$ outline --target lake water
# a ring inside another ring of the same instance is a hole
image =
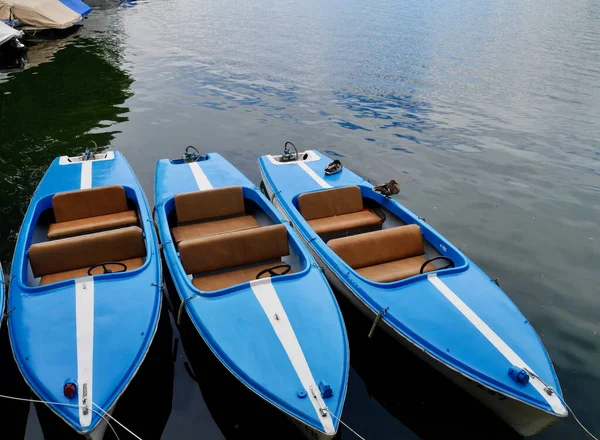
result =
[[[508,0],[314,1],[157,0],[119,5],[114,1],[95,0],[94,10],[80,32],[56,41],[39,41],[30,48],[26,68],[0,74],[0,259],[7,270],[27,202],[51,160],[58,155],[79,153],[91,139],[100,146],[118,149],[126,155],[151,201],[155,163],[159,158],[179,156],[187,144],[206,152],[218,151],[258,184],[257,156],[280,151],[286,139],[303,148],[318,148],[340,157],[344,165],[376,183],[395,178],[403,187],[397,199],[434,226],[500,283],[535,327],[552,357],[568,403],[593,432],[600,433],[600,318],[600,231],[600,3],[594,0]],[[143,438],[296,438],[294,428],[225,373],[192,331],[172,329],[166,314],[153,353],[128,391],[118,417]],[[365,337],[371,325],[342,303],[351,340],[352,368],[343,419],[367,439],[512,439],[514,434],[479,405],[381,335],[368,342]],[[40,419],[47,438],[66,439],[70,432],[48,412],[0,401],[1,438],[41,440]],[[1,339],[2,390],[15,396],[27,394],[18,379],[4,332]],[[584,439],[585,435],[570,416],[539,435],[539,439]],[[342,428],[342,438],[353,439],[353,434]]]

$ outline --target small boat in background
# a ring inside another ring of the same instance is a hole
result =
[[[84,18],[91,12],[91,8],[80,0],[0,0],[0,21],[18,21],[22,30],[31,32],[35,31],[68,29],[81,24]]]
[[[4,53],[17,52],[22,51],[25,47],[20,40],[23,36],[23,31],[15,29],[1,21],[0,22],[0,54]]]
[[[529,322],[497,284],[445,238],[424,221],[389,196],[399,191],[399,185],[391,180],[388,190],[376,192],[373,185],[346,168],[330,176],[324,169],[332,160],[315,149],[287,154],[263,156],[258,160],[265,188],[270,198],[294,226],[322,267],[330,283],[356,307],[373,320],[372,332],[379,325],[395,339],[491,409],[521,435],[534,435],[567,414],[559,382],[551,361],[540,339]]]
[[[143,362],[157,329],[161,308],[162,271],[156,235],[145,195],[128,163],[120,153],[111,151],[95,155],[86,150],[85,155],[73,157],[63,156],[53,161],[34,193],[19,233],[12,265],[8,305],[11,311],[8,317],[8,327],[14,358],[29,387],[55,413],[76,431],[92,439],[101,439],[106,428],[105,413],[109,414]]]
[[[180,160],[163,159],[158,162],[155,180],[156,219],[165,260],[180,299],[180,315],[185,307],[190,319],[210,349],[226,368],[246,386],[285,414],[311,439],[331,439],[336,433],[346,394],[349,366],[348,341],[341,313],[333,293],[322,272],[291,228],[255,185],[219,154],[196,155],[188,153]],[[265,420],[265,430],[270,422]]]

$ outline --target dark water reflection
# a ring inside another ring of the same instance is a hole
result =
[[[24,69],[0,74],[0,259],[7,269],[27,201],[53,156],[79,151],[92,139],[101,147],[112,145],[125,153],[151,200],[155,160],[179,155],[185,145],[194,144],[206,151],[219,151],[258,184],[257,155],[277,151],[286,139],[303,148],[320,148],[372,181],[394,178],[403,186],[399,200],[452,240],[500,284],[537,329],[554,362],[568,402],[595,433],[600,431],[595,401],[600,390],[598,316],[600,308],[598,236],[600,212],[600,3],[589,0],[565,2],[536,0],[363,2],[352,0],[322,2],[157,0],[119,5],[108,0],[93,0],[94,11],[81,31],[60,41],[35,42]],[[366,323],[344,306],[351,342],[352,369],[344,419],[368,438],[511,438],[510,431],[466,396],[380,336],[373,341],[364,340]],[[265,435],[256,424],[264,415],[277,419],[250,396],[240,393],[199,341],[183,332],[174,365],[172,410],[165,426],[168,398],[139,400],[137,408],[158,410],[152,438],[164,430],[163,438],[227,438]],[[544,439],[584,438],[571,417],[538,436]],[[30,411],[26,439],[42,438],[34,411]],[[189,361],[199,383],[192,381],[183,364]],[[15,424],[26,414],[16,407]],[[286,438],[296,432],[283,427]]]

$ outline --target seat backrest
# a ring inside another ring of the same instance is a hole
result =
[[[328,246],[353,269],[358,269],[397,260],[424,255],[424,244],[420,228],[417,224],[402,226],[335,239],[329,241]]]
[[[283,224],[269,226],[181,241],[179,248],[181,261],[187,275],[222,269],[276,259],[289,254],[287,231]]]
[[[57,193],[53,196],[52,203],[56,222],[63,222],[98,216],[128,211],[127,201],[124,188],[120,185],[102,186],[101,187]]]
[[[215,218],[241,215],[245,213],[243,191],[241,186],[226,187],[208,190],[204,190],[178,194],[174,198],[178,222],[183,223],[210,219]]]
[[[30,247],[28,253],[33,273],[36,277],[78,269],[109,261],[119,261],[146,256],[145,244],[142,229],[136,226],[124,228],[56,240],[35,244]]]
[[[299,211],[306,220],[311,220],[362,211],[363,209],[363,203],[360,189],[356,186],[344,187],[301,194],[298,198],[298,203]]]

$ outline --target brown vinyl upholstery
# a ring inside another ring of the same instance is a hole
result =
[[[177,194],[174,199],[178,225],[171,230],[174,242],[178,244],[184,240],[260,227],[260,225],[252,215],[245,215],[245,209],[242,186],[237,186],[228,187]]]
[[[80,276],[79,270],[84,270],[87,276],[87,269],[93,265],[109,261],[117,261],[121,262],[131,260],[134,266],[146,256],[145,244],[142,230],[137,226],[118,229],[34,244],[29,249],[28,254],[34,277],[43,277],[39,284],[49,284],[48,280],[69,279],[71,275]],[[128,270],[135,269],[128,265]]]
[[[298,197],[298,205],[299,211],[316,233],[321,235],[366,228],[378,230],[383,220],[375,213],[364,209],[362,197],[360,190],[357,186],[344,187],[302,194]]]
[[[194,286],[200,290],[207,291],[221,290],[227,287],[250,281],[256,279],[256,275],[262,270],[272,267],[283,262],[271,261],[273,262],[264,263],[231,271],[223,272],[215,274],[193,278],[192,282]],[[276,272],[280,272],[284,269],[275,269]],[[270,275],[266,274],[261,277],[267,277]]]
[[[134,210],[129,210],[124,188],[118,185],[101,187],[58,193],[53,196],[52,202],[56,223],[50,225],[48,233],[48,239],[55,239],[129,226],[137,225],[137,216]]]
[[[260,226],[254,217],[250,215],[230,218],[220,220],[210,221],[179,226],[172,228],[173,241],[178,244],[182,241],[193,238],[243,230],[248,229],[255,228]]]
[[[179,247],[181,261],[186,274],[199,275],[193,279],[193,284],[202,290],[219,289],[255,279],[257,273],[264,268],[278,264],[283,256],[289,255],[289,250],[286,227],[281,224],[198,238],[182,241]],[[213,271],[221,271],[227,269],[234,269],[215,274],[207,273]],[[249,268],[239,266],[255,265]]]
[[[81,219],[50,224],[49,229],[47,234],[49,239],[54,239],[67,237],[82,234],[136,225],[137,223],[137,216],[134,210]]]
[[[179,224],[199,221],[223,217],[227,217],[245,214],[243,192],[241,186],[228,187],[177,194],[174,199],[175,203],[175,207]]]
[[[327,243],[331,249],[351,267],[367,279],[378,282],[392,282],[407,278],[418,274],[421,266],[427,260],[422,256],[425,252],[424,244],[419,225],[407,225],[331,240]],[[426,266],[424,272],[429,272],[437,268],[431,263]]]

